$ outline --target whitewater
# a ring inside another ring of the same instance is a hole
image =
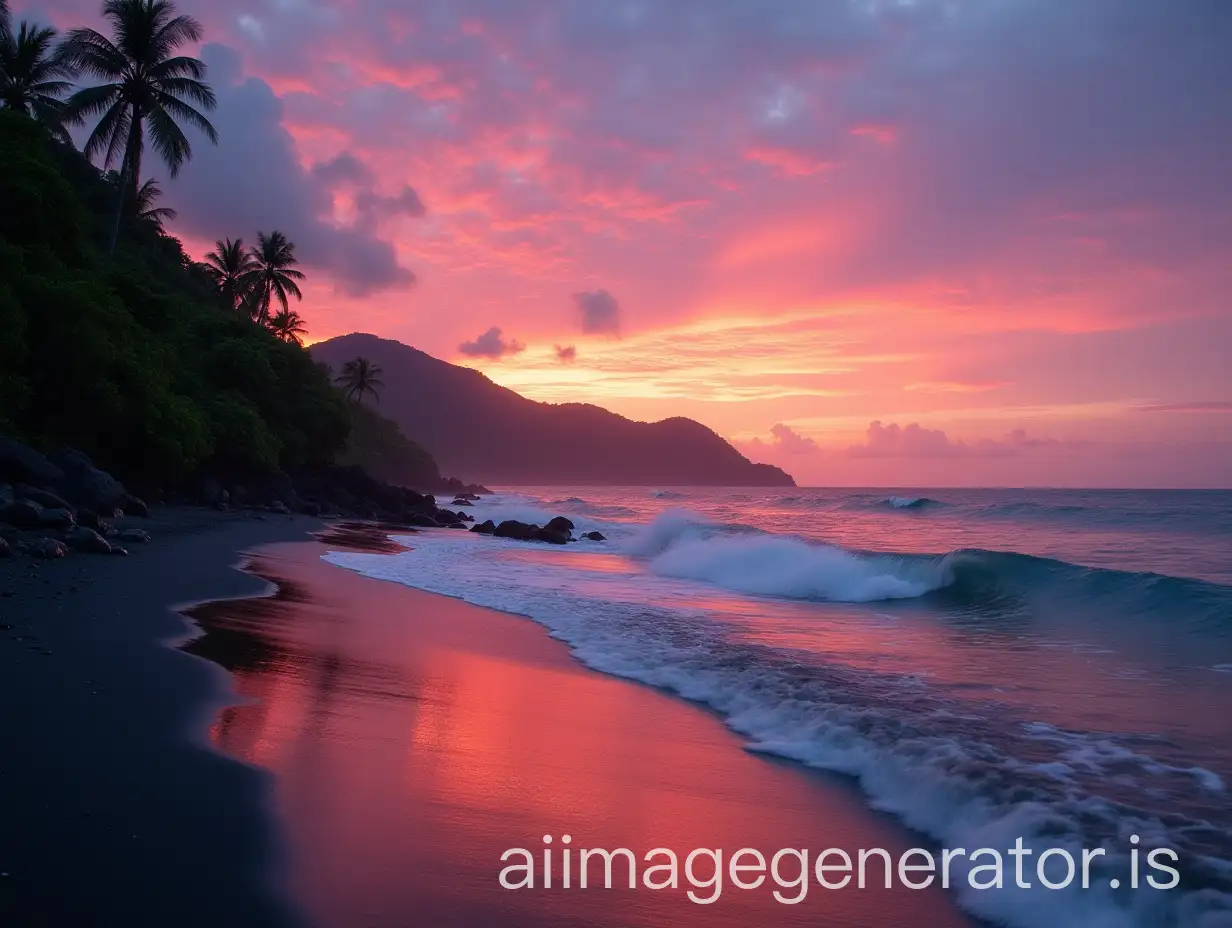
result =
[[[873,807],[892,813],[940,847],[1009,847],[1021,835],[1028,847],[1107,848],[1093,889],[966,891],[958,901],[976,915],[1017,928],[1058,926],[1220,928],[1232,925],[1232,641],[1232,492],[738,490],[546,488],[496,494],[475,504],[474,517],[539,522],[561,513],[575,522],[575,534],[600,530],[608,540],[555,547],[439,530],[398,537],[410,550],[391,556],[334,551],[327,560],[364,574],[527,617],[543,625],[590,667],[651,685],[711,707],[755,750],[854,778]],[[1172,891],[1111,889],[1110,880],[1127,872],[1131,833],[1144,848],[1169,847],[1181,854],[1182,886]]]

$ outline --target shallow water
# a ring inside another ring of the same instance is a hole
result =
[[[1096,889],[975,894],[961,900],[971,911],[1012,925],[1212,926],[1232,917],[1232,808],[1226,788],[1232,771],[1232,492],[723,490],[550,488],[498,495],[476,505],[475,517],[539,521],[560,512],[609,539],[556,548],[446,532],[424,532],[407,541],[414,549],[391,557],[338,552],[327,559],[363,573],[531,617],[568,642],[590,666],[667,689],[713,707],[755,749],[856,776],[869,800],[944,844],[1010,846],[1020,834],[1028,846],[1105,847]],[[1173,891],[1113,891],[1108,884],[1126,874],[1133,833],[1144,848],[1169,847],[1180,854],[1181,886]]]

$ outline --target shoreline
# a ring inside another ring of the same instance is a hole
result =
[[[0,922],[22,926],[172,924],[183,927],[240,924],[254,928],[291,928],[305,922],[286,891],[285,845],[271,813],[273,784],[270,774],[216,751],[208,741],[208,720],[235,696],[227,673],[180,650],[194,632],[180,611],[190,604],[215,598],[260,596],[266,585],[235,565],[245,552],[268,543],[305,538],[321,523],[311,518],[166,507],[140,523],[155,539],[124,558],[77,556],[52,561],[0,560],[0,705],[7,707],[0,715],[0,874]]]
[[[885,847],[894,854],[912,845],[912,836],[889,816],[869,808],[854,785],[744,750],[741,739],[704,706],[584,666],[565,643],[533,620],[367,577],[321,561],[324,551],[365,544],[363,537],[342,540],[327,533],[318,540],[268,546],[257,552],[249,569],[279,590],[268,598],[203,603],[189,613],[207,631],[187,648],[230,669],[243,702],[225,707],[211,729],[216,748],[273,771],[279,816],[291,847],[292,884],[316,923],[328,928],[359,924],[397,928],[409,912],[430,913],[434,926],[517,923],[544,926],[580,918],[595,926],[812,924],[822,911],[848,925],[890,926],[909,910],[928,928],[977,925],[941,891],[814,891],[807,905],[783,906],[768,894],[729,892],[713,907],[643,890],[613,889],[617,895],[503,891],[497,883],[500,851],[551,834],[571,833],[590,846],[760,848]],[[390,545],[378,526],[367,531]]]

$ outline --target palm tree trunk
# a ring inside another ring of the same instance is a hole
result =
[[[139,181],[142,138],[141,112],[137,104],[133,103],[129,137],[126,147],[121,175],[118,185],[117,202],[109,248],[109,254],[113,256],[117,246],[119,232],[126,205],[130,202],[135,202]]]

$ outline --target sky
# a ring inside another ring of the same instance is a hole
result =
[[[1232,4],[1226,0],[221,0],[180,0],[207,31],[200,53],[218,96],[216,147],[193,135],[194,159],[165,189],[180,218],[170,228],[198,258],[219,238],[278,228],[295,241],[310,278],[301,310],[313,340],[369,330],[473,368],[535,400],[592,402],[640,420],[686,414],[713,428],[752,458],[785,467],[802,485],[1232,487],[1232,171]],[[16,15],[67,27],[99,24],[95,0],[15,0]]]

